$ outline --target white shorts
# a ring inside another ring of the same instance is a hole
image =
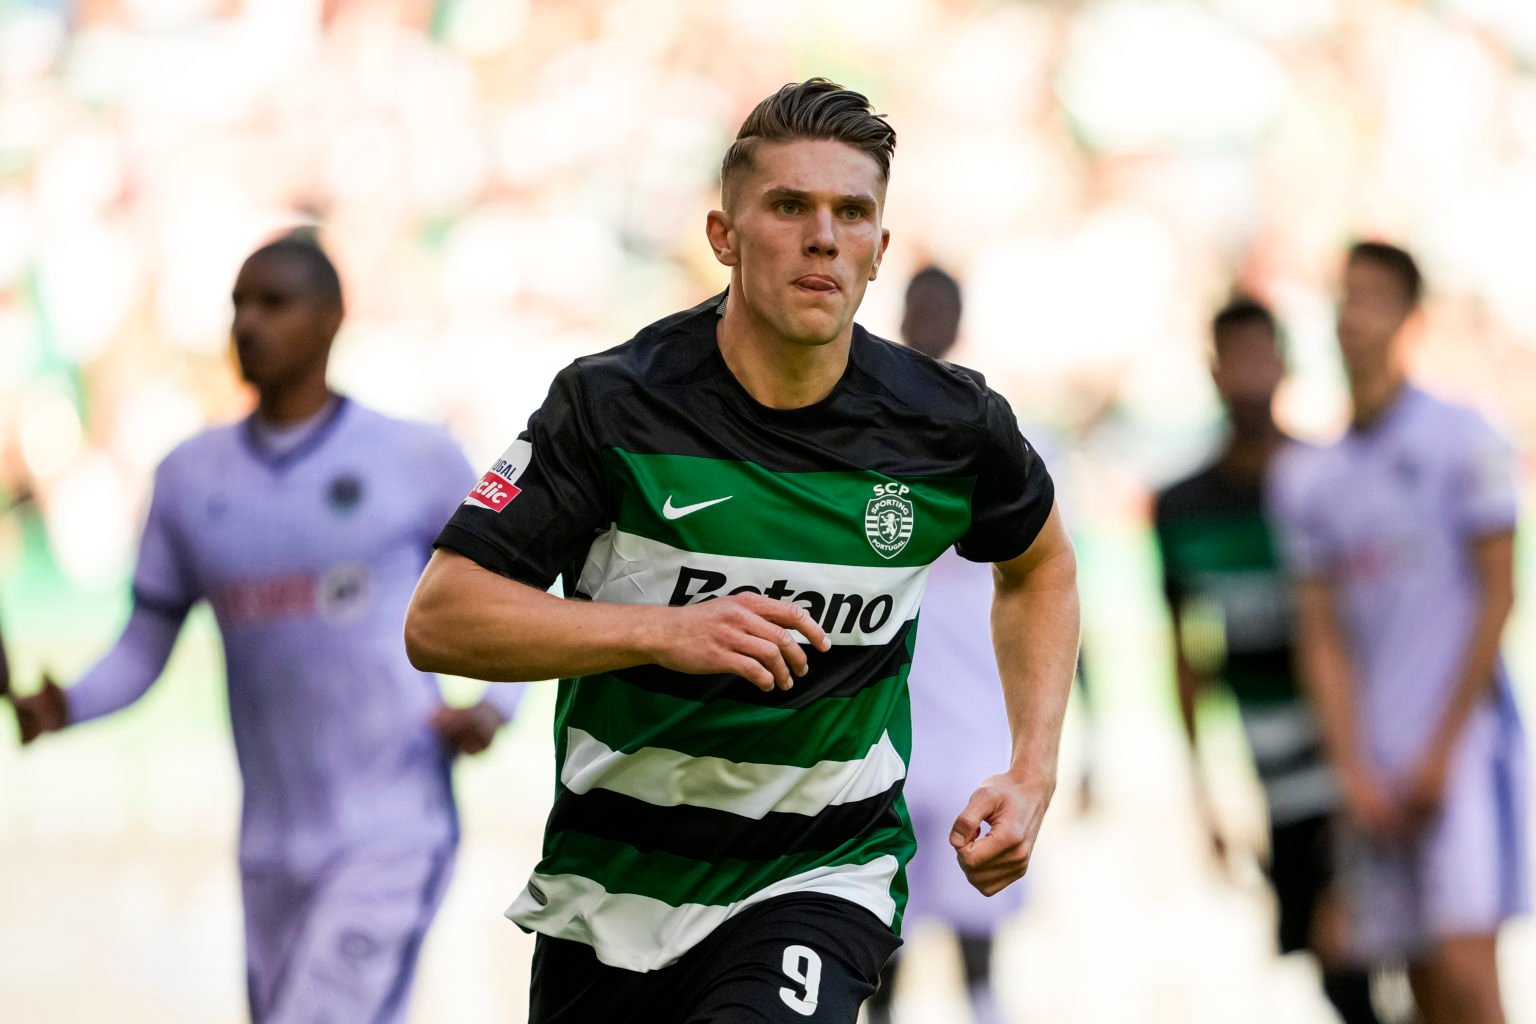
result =
[[[1420,958],[1438,942],[1455,936],[1493,935],[1505,920],[1529,911],[1525,748],[1519,722],[1488,709],[1475,714],[1466,727],[1447,781],[1444,807],[1440,817],[1411,840],[1384,845],[1347,830],[1341,835],[1337,882],[1349,919],[1351,952],[1364,963]]]
[[[316,1021],[397,1023],[404,1022],[420,944],[446,890],[455,849],[384,853],[360,852],[344,856],[312,876],[288,872],[279,867],[242,868],[249,998],[252,1024],[311,1024]]]

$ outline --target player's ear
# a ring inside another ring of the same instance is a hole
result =
[[[869,276],[869,281],[873,281],[877,278],[881,262],[889,245],[890,237],[890,230],[882,228],[879,246],[875,255]]]
[[[722,210],[713,210],[707,215],[706,232],[711,248],[718,262],[725,266],[734,267],[739,261],[739,255],[736,249],[736,239],[729,212]]]

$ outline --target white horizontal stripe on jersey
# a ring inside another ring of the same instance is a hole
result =
[[[1310,707],[1302,699],[1294,702],[1265,707],[1248,707],[1241,710],[1241,723],[1257,763],[1288,758],[1309,746],[1319,742],[1320,734]]]
[[[1338,807],[1340,797],[1335,777],[1329,765],[1319,764],[1266,781],[1263,786],[1272,823],[1280,825],[1310,817],[1331,813]]]
[[[812,892],[841,897],[867,909],[888,926],[894,921],[895,905],[889,890],[900,865],[895,857],[887,855],[861,865],[826,866],[781,880],[738,902],[726,905],[686,904],[676,907],[650,897],[627,893],[608,893],[599,883],[575,874],[546,875],[535,872],[530,881],[546,897],[542,905],[526,886],[504,915],[524,928],[555,938],[589,944],[600,962],[613,967],[640,972],[658,970],[673,963],[731,917],[750,906],[781,895]]]
[[[813,815],[830,806],[848,803],[879,795],[905,777],[905,765],[886,732],[860,760],[819,762],[810,768],[732,761],[716,757],[696,757],[661,747],[647,747],[628,754],[614,750],[582,729],[569,728],[561,781],[567,789],[579,795],[597,789],[618,793],[659,806],[691,806],[725,811],[760,821],[769,812]]]
[[[834,645],[880,646],[889,642],[918,611],[930,567],[853,566],[690,552],[652,539],[621,531],[614,526],[594,542],[580,577],[578,591],[594,600],[628,604],[668,605],[677,594],[681,603],[696,603],[710,597],[722,597],[739,588],[750,587],[764,593],[780,581],[789,594],[781,599],[812,609],[819,595],[823,627]]]

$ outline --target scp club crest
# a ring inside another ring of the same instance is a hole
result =
[[[906,497],[910,490],[908,486],[893,482],[874,485],[874,494],[865,507],[865,531],[872,548],[884,558],[892,558],[904,549],[912,534],[914,526],[914,510],[912,502]]]

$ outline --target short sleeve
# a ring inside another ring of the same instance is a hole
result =
[[[1511,531],[1515,528],[1518,515],[1518,489],[1514,468],[1514,454],[1511,446],[1479,416],[1474,416],[1458,461],[1453,499],[1460,528],[1465,536],[1472,538]]]
[[[597,442],[581,390],[577,368],[573,363],[557,376],[545,401],[529,420],[528,427],[473,487],[436,539],[436,546],[455,550],[491,571],[546,590],[557,576],[586,552],[597,532],[608,524],[609,508]]]
[[[178,496],[174,469],[168,459],[156,471],[149,511],[141,539],[138,559],[133,579],[133,595],[137,606],[180,620],[200,596],[191,562],[176,520]]]
[[[1306,460],[1296,453],[1282,453],[1268,478],[1265,497],[1266,509],[1286,571],[1294,578],[1316,578],[1330,575],[1337,562],[1337,546],[1332,540],[1325,514],[1325,506],[1317,495],[1317,488],[1309,486]]]
[[[1009,404],[994,392],[988,390],[984,439],[976,466],[976,482],[972,496],[971,521],[968,531],[956,544],[957,551],[968,560],[980,562],[1005,562],[1020,555],[1029,548],[1048,518],[1054,503],[1054,485],[1044,463],[1021,433]]]

